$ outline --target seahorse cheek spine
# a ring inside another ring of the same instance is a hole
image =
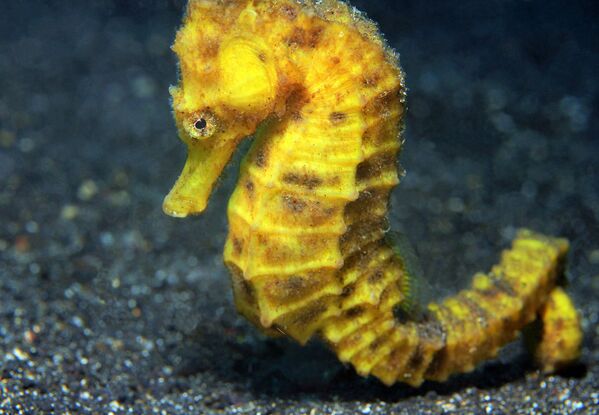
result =
[[[404,110],[405,86],[395,55],[385,47],[374,25],[341,2],[330,0],[318,3],[287,0],[210,2],[190,1],[186,18],[173,47],[180,59],[181,85],[172,91],[174,113],[182,140],[188,145],[189,155],[184,171],[163,204],[166,212],[179,217],[201,212],[222,169],[242,138],[254,132],[254,143],[241,165],[239,181],[228,206],[230,229],[224,252],[225,263],[231,271],[236,304],[240,312],[269,334],[287,334],[304,344],[314,333],[319,333],[343,361],[351,363],[361,375],[373,374],[387,384],[401,381],[416,386],[427,379],[444,381],[450,374],[472,370],[478,362],[491,357],[539,313],[547,327],[535,353],[542,366],[549,370],[576,358],[580,345],[580,328],[576,311],[565,293],[554,287],[567,250],[567,242],[522,230],[510,249],[502,254],[501,262],[487,274],[476,274],[472,287],[438,304],[429,305],[425,320],[412,320],[398,312],[410,283],[403,261],[384,241],[389,192],[399,182],[395,160],[401,146],[400,125]],[[565,309],[564,322],[556,324],[555,315]]]

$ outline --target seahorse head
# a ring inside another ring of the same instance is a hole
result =
[[[244,0],[215,1],[201,0],[191,0],[184,23],[178,33],[173,48],[179,59],[180,67],[180,84],[170,89],[173,111],[180,138],[188,147],[188,157],[182,173],[163,203],[163,210],[169,215],[179,217],[200,213],[204,210],[215,183],[240,141],[254,132],[260,122],[273,112],[277,101],[278,77],[274,58],[267,45],[256,33],[256,26],[261,24],[252,1]]]

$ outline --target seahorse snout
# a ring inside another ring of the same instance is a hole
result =
[[[180,218],[200,214],[205,210],[211,193],[218,178],[229,160],[237,145],[237,141],[230,141],[222,140],[209,140],[205,142],[198,142],[188,146],[188,156],[182,172],[173,187],[163,201],[163,211],[170,216]]]
[[[163,202],[162,208],[164,213],[172,217],[179,218],[185,218],[190,215],[197,214],[201,214],[205,208],[206,204],[205,206],[200,208],[192,209],[191,208],[194,204],[193,200],[191,199],[172,197],[166,196]]]

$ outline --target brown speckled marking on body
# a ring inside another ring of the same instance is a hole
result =
[[[289,4],[285,4],[280,7],[281,12],[288,20],[293,21],[297,18],[298,14],[298,12],[297,8]]]
[[[295,27],[292,31],[287,38],[286,42],[290,47],[309,48],[316,48],[320,42],[321,36],[324,30],[322,27],[319,26],[314,28],[310,28],[309,30],[299,27]]]
[[[288,119],[297,122],[303,120],[302,113],[302,108],[309,103],[310,103],[311,99],[307,92],[305,88],[299,87],[294,86],[287,98],[285,104],[285,110],[288,115]]]
[[[435,353],[434,353],[431,361],[424,375],[428,378],[435,378],[439,376],[439,372],[448,364],[447,360],[449,356],[445,342],[442,347]]]
[[[347,318],[354,318],[358,317],[364,313],[365,311],[364,307],[360,306],[354,306],[344,312],[344,316]]]
[[[367,282],[372,285],[377,283],[378,282],[382,279],[384,275],[383,271],[379,269],[369,275]]]
[[[340,275],[343,275],[348,269],[366,267],[368,262],[375,254],[377,250],[383,248],[384,244],[383,240],[378,240],[369,243],[362,248],[362,249],[352,253],[346,257],[342,268],[340,271]]]
[[[387,90],[380,93],[363,106],[362,111],[365,114],[379,114],[389,108],[392,101],[396,99],[400,89],[399,87],[392,90]]]
[[[338,125],[344,122],[347,118],[347,114],[343,112],[339,112],[335,111],[336,112],[331,112],[329,118],[332,124]]]
[[[284,195],[282,196],[283,202],[285,207],[292,212],[296,213],[300,213],[303,212],[307,205],[304,201],[296,197],[289,195]]]
[[[395,349],[389,354],[389,355],[387,359],[387,364],[389,368],[392,368],[392,370],[397,371],[401,366],[403,362],[404,364],[405,354],[404,356],[405,351],[400,347],[401,348]]]
[[[362,85],[367,88],[373,88],[377,86],[380,81],[381,77],[381,74],[377,72],[369,74],[363,76],[362,81]]]
[[[255,189],[254,183],[252,181],[248,180],[245,184],[245,188],[246,188],[250,197],[253,196],[253,193]]]
[[[358,181],[364,181],[377,176],[383,171],[392,170],[396,171],[397,167],[395,154],[386,153],[381,155],[373,157],[359,164],[356,173],[356,177]]]
[[[309,31],[309,39],[308,43],[309,47],[313,48],[317,47],[320,40],[324,31],[324,27],[320,26],[316,26],[318,27],[311,28]]]
[[[319,317],[323,313],[328,309],[326,304],[317,303],[316,305],[307,307],[293,319],[293,323],[300,326],[305,326],[311,323]]]
[[[347,204],[345,208],[345,217],[348,224],[364,220],[376,212],[385,212],[388,203],[387,199],[388,191],[384,190],[378,190],[376,191],[368,191],[360,193],[358,199]]]
[[[312,218],[311,223],[315,226],[323,223],[331,218],[339,210],[333,207],[328,207],[324,208],[320,202],[313,202],[311,208]]]
[[[242,253],[243,249],[243,242],[238,238],[234,238],[232,239],[233,245],[233,247],[236,254],[239,255]]]
[[[211,39],[203,39],[203,48],[200,49],[201,53],[201,57],[206,60],[209,60],[217,56],[220,49],[220,44],[217,40]]]
[[[341,293],[341,297],[343,298],[347,298],[349,296],[354,292],[355,288],[355,284],[349,284],[344,287]]]
[[[255,165],[260,168],[262,168],[266,167],[267,163],[267,156],[268,148],[264,146],[263,146],[257,150],[255,160]]]
[[[298,275],[293,275],[286,280],[285,282],[284,280],[285,290],[291,291],[295,291],[304,289],[314,283],[314,281],[310,281]]]
[[[423,362],[424,356],[420,340],[418,345],[413,352],[408,361],[406,365],[406,371],[410,373],[411,372],[415,372],[419,369]]]
[[[299,186],[309,188],[307,189],[312,190],[319,186],[323,183],[322,179],[316,176],[305,174],[289,173],[285,173],[282,178],[283,182],[290,184],[298,185]]]
[[[379,299],[379,303],[386,303],[388,299],[388,297],[392,295],[392,293],[401,292],[401,290],[398,285],[394,284],[389,284],[381,293]]]
[[[480,289],[476,290],[481,296],[491,299],[487,301],[494,301],[495,298],[501,296],[502,294],[506,294],[505,292],[500,289],[494,284],[492,286],[481,290]]]
[[[509,283],[509,282],[499,276],[500,275],[491,274],[490,275],[493,284],[496,288],[510,297],[514,297],[518,295],[517,294],[513,288]]]
[[[270,298],[279,303],[284,303],[298,300],[313,292],[327,282],[325,281],[320,281],[309,276],[292,275],[291,277],[283,280],[276,280],[266,288]]]
[[[370,241],[374,242],[384,237],[385,231],[388,227],[386,219],[382,217],[369,218],[371,219],[360,222],[355,222],[349,225],[346,232],[339,238],[339,245],[341,252],[345,255],[351,254],[354,251],[363,249],[362,246]]]
[[[239,290],[236,290],[237,294],[242,295],[244,301],[252,305],[256,305],[255,292],[253,287],[249,281],[245,280],[242,270],[234,265],[230,266],[233,281],[233,285],[239,287]]]
[[[390,333],[386,333],[377,337],[374,341],[370,343],[368,347],[371,352],[374,352],[389,339],[391,335]]]
[[[473,300],[463,295],[460,295],[460,301],[467,305],[476,320],[482,327],[488,327],[489,313]]]

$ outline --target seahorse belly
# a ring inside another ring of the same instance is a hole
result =
[[[345,262],[367,245],[381,239],[387,226],[385,217],[388,192],[398,181],[395,160],[400,146],[398,131],[401,78],[398,71],[389,64],[382,65],[372,77],[375,81],[365,82],[363,74],[373,48],[366,43],[358,31],[339,25],[328,27],[320,36],[320,42],[331,46],[328,50],[317,49],[309,60],[323,59],[333,65],[338,76],[322,73],[322,65],[313,65],[305,76],[307,84],[302,94],[309,97],[296,113],[280,120],[271,120],[259,131],[254,144],[242,165],[239,182],[229,204],[230,233],[225,250],[225,261],[244,281],[236,284],[236,299],[239,309],[264,328],[274,326],[302,342],[307,341],[327,317],[339,315],[343,309],[342,293],[355,281],[345,281]],[[379,60],[384,61],[383,51],[376,47]],[[353,53],[353,59],[343,55]]]

